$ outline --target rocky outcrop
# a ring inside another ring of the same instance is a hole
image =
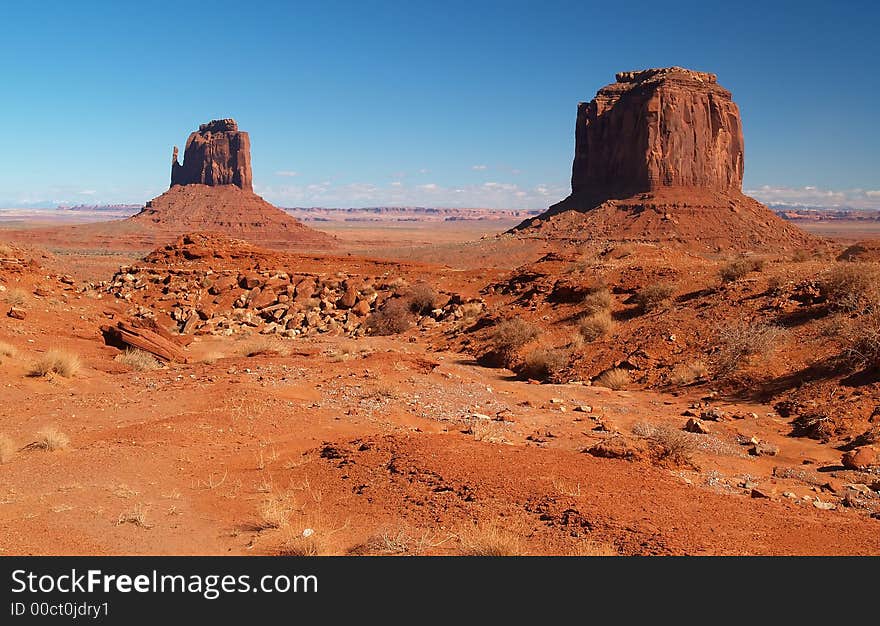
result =
[[[675,67],[618,73],[616,82],[600,89],[592,101],[578,105],[571,195],[538,216],[525,221],[512,231],[524,236],[577,241],[592,239],[661,242],[716,253],[724,251],[811,249],[824,243],[774,214],[771,210],[741,192],[744,162],[743,133],[738,109],[727,90],[718,85],[716,75]]]
[[[227,234],[255,243],[276,248],[305,247],[325,249],[336,245],[335,237],[308,227],[253,192],[250,159],[250,144],[248,134],[239,130],[234,119],[222,119],[203,124],[188,139],[182,166],[178,161],[178,150],[174,147],[171,187],[164,193],[146,203],[142,211],[127,220],[133,228],[147,229],[166,238],[193,231],[208,231]]]
[[[738,107],[732,100],[730,92],[718,85],[715,75],[674,67],[616,74],[617,82],[601,88],[593,100],[578,106],[575,152],[572,175],[572,194],[591,196],[599,200],[624,197],[665,187],[707,188],[722,191],[741,190],[743,171],[743,137]]]
[[[178,163],[178,148],[174,146],[173,153],[171,180],[171,186],[179,185],[202,184],[211,186],[224,185],[235,185],[247,191],[252,191],[253,187],[250,157],[250,143],[248,133],[239,130],[234,119],[222,119],[199,125],[199,130],[190,134],[185,147],[183,164]]]

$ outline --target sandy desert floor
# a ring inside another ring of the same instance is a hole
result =
[[[616,390],[590,383],[591,374],[556,384],[523,380],[508,369],[479,364],[480,323],[444,317],[391,336],[352,336],[334,331],[284,338],[284,350],[247,352],[250,336],[195,333],[186,349],[188,363],[164,363],[152,370],[118,360],[122,351],[105,343],[99,327],[128,315],[135,301],[116,296],[110,283],[120,266],[138,264],[150,249],[132,240],[107,249],[98,241],[67,239],[63,230],[1,229],[0,386],[0,554],[426,554],[693,555],[880,554],[879,520],[872,518],[880,474],[841,467],[841,440],[791,436],[792,424],[774,399],[731,393],[710,379],[670,389],[648,382]],[[344,244],[331,255],[278,260],[279,268],[318,276],[391,271],[491,309],[510,306],[511,298],[486,286],[502,284],[516,268],[536,263],[550,252],[544,242],[491,238],[509,225],[330,226]],[[33,364],[59,349],[81,361],[76,373],[32,376]],[[703,416],[707,434],[683,433],[688,416]],[[550,315],[543,300],[523,315]],[[25,320],[6,315],[11,307],[26,310]]]

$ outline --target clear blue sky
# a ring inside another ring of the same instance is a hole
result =
[[[3,148],[0,152],[0,207],[57,203],[143,202],[167,188],[172,144],[183,145],[189,132],[211,118],[233,117],[250,133],[256,191],[282,206],[352,206],[400,204],[542,208],[568,194],[576,102],[589,99],[620,70],[675,65],[716,73],[741,107],[746,139],[746,189],[761,191],[765,199],[826,197],[880,206],[880,8],[869,2],[644,3],[531,1],[269,2],[6,2],[0,34],[0,74],[2,78]]]

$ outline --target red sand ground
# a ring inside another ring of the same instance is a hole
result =
[[[830,256],[803,262],[777,256],[745,280],[716,291],[718,259],[640,245],[622,255],[617,243],[589,250],[509,237],[428,249],[402,246],[407,265],[346,255],[344,240],[335,256],[261,253],[261,262],[288,271],[330,276],[394,271],[411,283],[428,279],[442,292],[485,301],[485,310],[474,318],[417,326],[397,336],[355,338],[318,334],[283,340],[289,355],[241,356],[245,337],[200,335],[186,349],[192,362],[139,372],[115,360],[120,351],[103,343],[98,327],[127,316],[132,306],[99,286],[146,241],[57,229],[20,237],[9,251],[1,249],[0,341],[15,348],[0,354],[0,432],[10,439],[0,473],[0,544],[4,554],[446,554],[485,552],[548,554],[878,554],[876,472],[840,468],[841,446],[870,422],[858,409],[851,431],[823,440],[791,436],[792,422],[772,406],[792,390],[751,397],[711,379],[671,388],[664,374],[678,362],[710,350],[711,329],[745,311],[750,315],[787,315],[794,287],[834,265]],[[601,278],[614,287],[619,334],[582,353],[563,384],[529,384],[507,370],[483,367],[474,361],[488,348],[490,322],[516,315],[543,328],[543,340],[558,348],[570,340],[578,302],[557,302],[551,297],[561,277],[584,283]],[[799,368],[820,345],[831,355],[837,347],[817,331],[828,320],[812,305],[810,316],[765,363],[750,363],[744,374],[769,371],[774,381]],[[698,413],[714,408],[727,417],[708,423],[709,435],[685,434],[688,459],[660,457],[643,434],[660,425],[680,433],[689,409]],[[629,293],[659,277],[675,281],[677,298],[664,315],[627,317]],[[816,398],[835,398],[836,406],[873,405],[877,383],[852,386],[833,376],[815,382]],[[74,376],[28,377],[30,366],[53,347],[78,355],[83,365]],[[584,383],[622,355],[633,360],[634,383],[620,392]],[[251,266],[254,260],[223,250],[195,260],[164,255],[172,271],[202,264]],[[67,448],[50,452],[30,445],[45,426],[53,426],[70,438]],[[635,451],[640,459],[602,458],[583,452],[603,441]],[[83,246],[75,256],[45,254],[19,243],[51,245],[74,238]],[[779,448],[776,456],[750,456],[751,439]],[[776,296],[762,295],[777,274],[794,283]],[[116,258],[82,253],[113,243],[121,254]],[[17,301],[28,313],[23,321],[6,316],[6,309]],[[680,352],[665,346],[668,325],[677,329]],[[155,307],[164,307],[160,284],[148,292]],[[394,243],[385,240],[370,255],[387,257]],[[522,282],[526,276],[534,291],[502,288]],[[358,232],[359,249],[370,238]]]

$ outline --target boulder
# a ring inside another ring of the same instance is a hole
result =
[[[868,469],[877,465],[877,454],[871,447],[862,447],[844,453],[841,460],[841,464],[847,469],[860,470]]]

